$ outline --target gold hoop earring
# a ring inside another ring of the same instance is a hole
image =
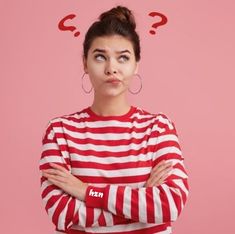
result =
[[[139,90],[136,92],[132,92],[128,87],[129,92],[133,94],[135,94],[139,93],[142,88],[142,79],[140,75],[139,74],[135,74],[135,76],[137,76],[140,80],[141,85]]]
[[[82,78],[82,88],[84,91],[84,92],[88,94],[89,93],[92,91],[93,87],[88,91],[85,90],[83,84],[83,80],[84,76],[88,73],[85,72],[82,77],[81,80]]]

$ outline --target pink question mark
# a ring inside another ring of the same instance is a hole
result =
[[[76,16],[75,14],[72,14],[68,15],[65,17],[59,22],[58,27],[61,31],[68,31],[66,30],[74,32],[73,31],[77,28],[74,26],[66,26],[64,25],[65,21],[69,20],[67,19],[72,19],[76,17]],[[78,30],[74,35],[74,37],[76,37],[80,35],[80,33]]]
[[[153,17],[157,16],[161,17],[161,21],[153,24],[152,27],[156,29],[158,27],[167,23],[167,21],[168,21],[166,16],[158,12],[151,12],[150,11],[149,16]],[[155,34],[157,33],[153,30],[148,31],[151,33],[149,34]]]

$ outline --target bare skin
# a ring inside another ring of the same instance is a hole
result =
[[[91,106],[92,110],[99,115],[104,116],[112,115],[112,116],[125,114],[129,110],[131,105],[129,103],[127,99],[128,87],[131,86],[131,81],[133,77],[138,71],[138,63],[136,60],[132,43],[124,37],[119,35],[112,36],[108,36],[98,37],[93,41],[89,50],[87,58],[83,57],[84,72],[88,74],[91,83],[94,89],[94,98],[93,102]],[[108,83],[106,82],[113,78],[117,78],[120,82],[118,84]]]
[[[73,196],[78,198],[80,200],[84,201],[85,197],[86,190],[88,186],[88,184],[84,183],[76,177],[73,175],[66,169],[62,166],[54,163],[50,163],[51,168],[53,169],[46,169],[42,171],[42,176],[44,176],[52,183],[60,188],[67,193]]]
[[[155,166],[151,172],[150,176],[146,183],[146,187],[151,187],[161,185],[169,175],[170,171],[173,169],[172,164],[172,162],[165,162],[165,159]]]

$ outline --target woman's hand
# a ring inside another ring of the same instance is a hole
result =
[[[172,162],[168,162],[166,163],[164,159],[163,161],[156,165],[152,170],[149,178],[146,183],[146,186],[144,187],[148,187],[157,186],[163,183],[165,179],[169,176],[169,172],[171,171],[173,167],[172,166]]]
[[[42,175],[47,178],[50,182],[59,187],[64,191],[69,194],[79,199],[80,200],[84,201],[85,197],[86,190],[88,185],[84,183],[74,176],[67,170],[63,167],[57,164],[53,163],[49,163],[52,168],[53,169],[48,169],[42,170]]]

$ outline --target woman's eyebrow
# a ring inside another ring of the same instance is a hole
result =
[[[97,48],[99,49],[94,49],[92,53],[99,52],[105,53],[107,51],[103,49],[101,49]],[[115,52],[121,54],[122,53],[126,53],[126,52],[131,54],[131,52],[130,51],[126,49],[127,50],[117,51]]]
[[[102,52],[105,53],[105,50],[103,49],[95,49],[95,51],[94,49],[92,53],[98,52]]]
[[[116,51],[116,53],[121,53],[119,54],[127,52],[131,54],[131,52],[130,51],[126,49],[127,50],[120,51]]]

